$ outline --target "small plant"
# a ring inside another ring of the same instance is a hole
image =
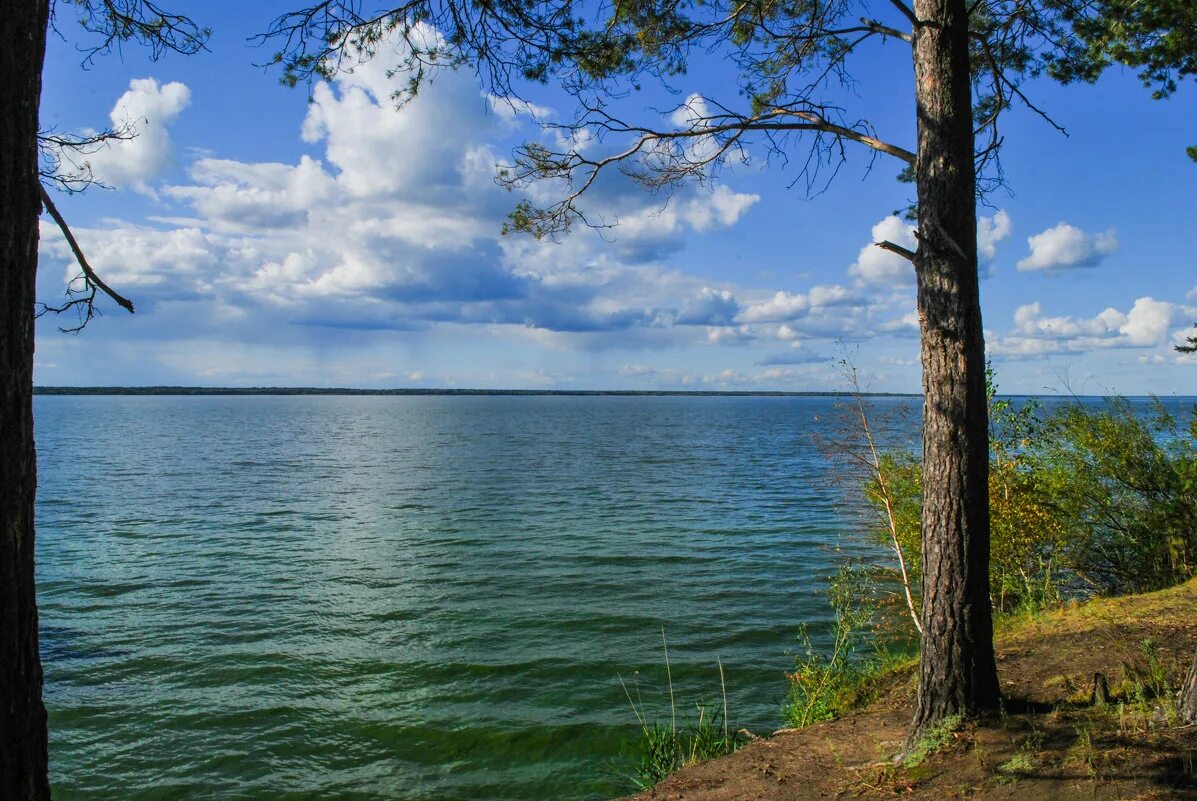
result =
[[[905,651],[884,649],[869,628],[875,618],[877,609],[873,597],[873,587],[867,576],[846,564],[831,582],[829,596],[835,619],[832,644],[829,650],[817,650],[807,627],[801,625],[798,636],[802,649],[796,659],[795,669],[787,675],[790,683],[789,696],[782,711],[786,726],[801,728],[823,720],[832,719],[871,700],[878,679],[910,659]],[[870,642],[872,651],[865,654],[865,644]]]
[[[1021,752],[1006,762],[997,767],[997,771],[1007,777],[1015,777],[1028,774],[1034,769],[1035,764],[1033,756],[1029,753]]]
[[[669,774],[685,766],[734,752],[741,743],[739,735],[729,731],[727,695],[722,664],[718,662],[723,708],[712,710],[701,703],[696,704],[697,718],[679,730],[674,690],[667,643],[662,628],[662,636],[670,703],[670,719],[668,723],[649,721],[637,685],[635,699],[621,676],[620,681],[640,727],[640,738],[625,746],[625,754],[633,763],[629,778],[636,789],[647,789],[659,783]]]
[[[1089,728],[1078,728],[1077,733],[1077,739],[1068,750],[1065,756],[1065,763],[1073,765],[1081,769],[1090,776],[1096,775],[1096,761],[1097,753],[1092,741],[1092,736]]]
[[[1021,776],[1031,774],[1036,766],[1036,755],[1043,742],[1043,733],[1036,731],[1024,739],[1019,748],[1019,753],[1009,760],[996,768],[997,772],[1008,780],[1015,780]]]
[[[951,744],[954,733],[960,729],[964,719],[959,714],[945,718],[924,733],[909,749],[903,756],[901,760],[902,766],[909,769],[919,767],[932,755]]]
[[[790,682],[790,693],[782,711],[786,726],[801,728],[823,720],[832,719],[873,700],[880,678],[909,663],[912,656],[907,648],[887,646],[882,638],[869,628],[879,617],[874,588],[868,576],[850,565],[844,565],[831,582],[829,597],[835,620],[830,650],[817,650],[805,624],[799,628],[799,641],[802,645],[794,670],[786,676]]]
[[[1141,641],[1139,648],[1143,663],[1129,666],[1128,675],[1132,685],[1131,696],[1133,701],[1146,707],[1151,701],[1169,697],[1172,693],[1167,674],[1160,657],[1159,644],[1151,638]]]

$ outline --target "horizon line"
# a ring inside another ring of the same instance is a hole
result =
[[[34,386],[34,395],[445,395],[584,396],[731,396],[836,397],[854,394],[846,391],[825,391],[666,389],[653,390],[623,389],[479,388],[423,387],[383,388],[288,386],[252,386],[248,387],[161,385],[135,385],[131,386]],[[877,392],[860,392],[861,396],[880,397],[921,397],[921,393]]]
[[[128,386],[34,386],[34,395],[53,396],[112,395],[209,396],[230,395],[253,396],[287,396],[310,395],[337,396],[558,396],[591,397],[613,396],[642,397],[849,397],[855,395],[867,397],[923,398],[922,392],[854,392],[842,390],[789,391],[783,390],[755,390],[663,389],[653,390],[617,389],[470,388],[429,387],[379,388],[288,386],[257,386],[245,387],[166,385],[132,385]],[[1005,397],[1048,397],[1103,398],[1109,395],[1079,395],[1055,393],[1001,393]],[[1129,395],[1124,397],[1132,398],[1169,397],[1149,395]],[[1186,398],[1195,396],[1175,395],[1172,398]]]

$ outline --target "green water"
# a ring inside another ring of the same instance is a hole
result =
[[[619,748],[636,730],[619,678],[638,684],[651,711],[668,715],[660,630],[668,636],[679,707],[719,698],[718,658],[725,665],[732,724],[763,732],[776,728],[798,622],[826,625],[825,580],[863,522],[812,437],[832,412],[830,399],[808,398],[206,397],[38,397],[36,407],[40,473],[38,571],[55,799],[578,799],[607,797],[628,790]]]

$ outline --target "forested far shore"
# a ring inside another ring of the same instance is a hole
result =
[[[166,386],[104,387],[43,386],[34,388],[34,395],[429,395],[442,396],[465,395],[509,396],[719,396],[746,397],[845,397],[853,393],[826,391],[730,391],[708,390],[580,390],[435,388],[353,388],[291,387],[200,387]],[[860,393],[870,397],[922,397],[913,393]]]
[[[562,396],[585,397],[622,396],[633,397],[832,397],[921,398],[921,393],[829,391],[706,390],[505,389],[467,388],[367,388],[323,387],[214,387],[168,386],[39,386],[34,389],[34,395],[245,395],[313,395],[346,396],[356,395],[471,396]],[[1054,393],[1001,395],[1006,398],[1063,398],[1100,400],[1103,395],[1074,395]],[[1196,397],[1191,395],[1172,395],[1163,397],[1185,400]],[[1156,397],[1148,395],[1131,395],[1130,399]]]

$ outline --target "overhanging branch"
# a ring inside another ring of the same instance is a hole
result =
[[[45,188],[39,184],[43,204],[57,224],[64,236],[83,272],[86,284],[90,287],[95,287],[101,291],[130,313],[134,313],[134,306],[132,302],[118,293],[105,283],[95,272],[89,264],[83,252],[65,220],[53,202]]]

